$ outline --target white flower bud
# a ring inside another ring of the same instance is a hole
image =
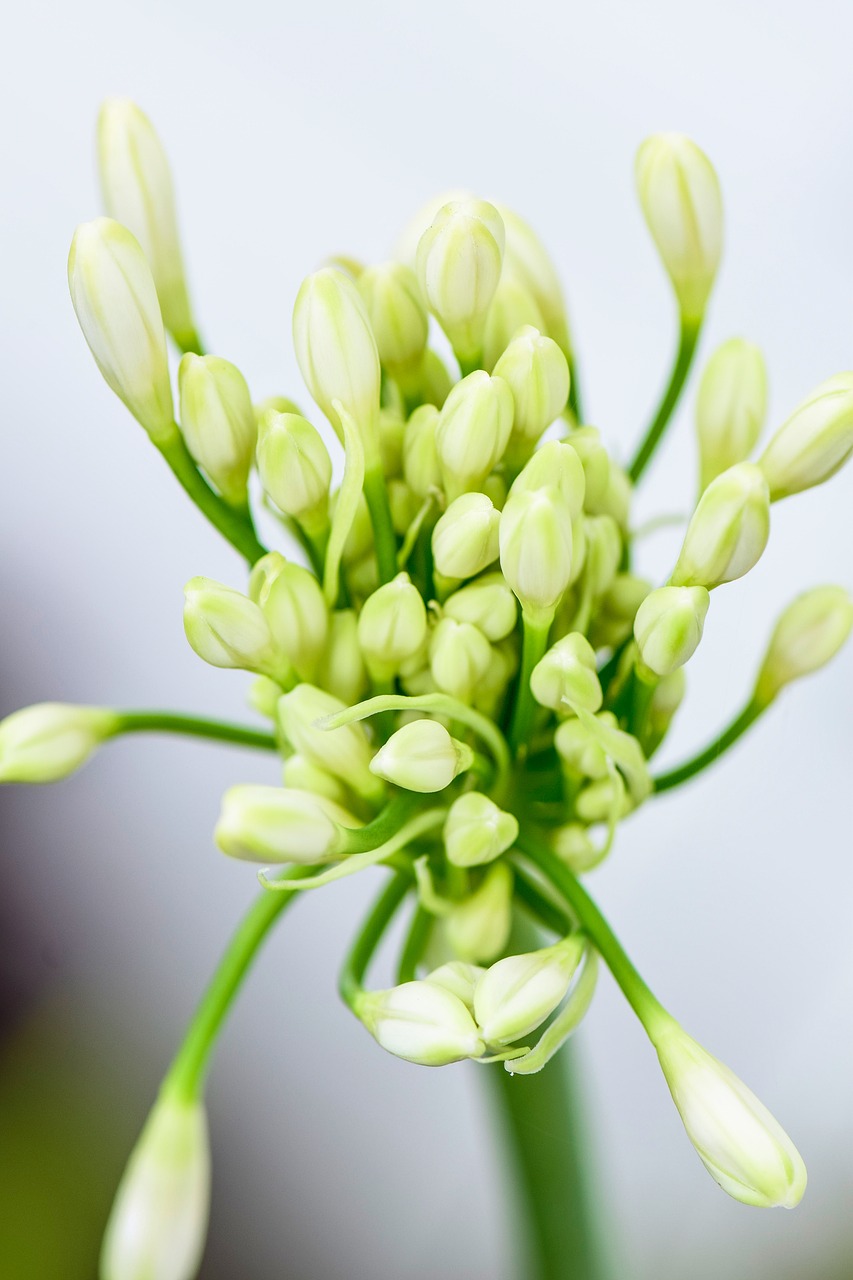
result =
[[[332,465],[328,451],[318,431],[302,416],[291,412],[282,413],[269,408],[260,416],[258,428],[257,461],[261,481],[265,491],[280,510],[298,521],[311,536],[319,533],[328,521],[328,500],[332,474]]]
[[[635,806],[634,800],[618,779],[609,778],[592,781],[582,788],[575,802],[575,812],[582,822],[589,824],[609,821],[615,809],[617,819],[621,820],[629,814]]]
[[[320,687],[329,691],[345,705],[353,705],[365,695],[368,685],[367,674],[358,641],[358,624],[354,610],[341,610],[331,614],[327,643],[319,663],[317,680]]]
[[[473,360],[481,350],[486,317],[500,278],[504,243],[503,223],[495,208],[483,201],[461,200],[452,202],[441,208],[419,241],[417,252],[417,269],[421,288],[429,306],[447,335],[458,357],[464,362]]]
[[[506,862],[497,862],[488,869],[479,887],[463,901],[454,904],[443,922],[447,940],[453,951],[461,960],[471,962],[489,962],[503,951],[507,943],[511,929],[513,882],[512,872]]]
[[[553,486],[558,489],[561,500],[573,522],[581,515],[585,499],[586,481],[584,467],[578,454],[569,442],[551,440],[545,443],[535,450],[513,483],[512,492],[530,491]]]
[[[531,691],[540,705],[556,710],[569,711],[569,704],[582,706],[590,712],[597,712],[601,706],[603,697],[598,677],[595,652],[584,635],[576,632],[564,636],[549,649],[532,671],[530,683]]]
[[[375,680],[390,680],[399,670],[402,665],[422,648],[427,632],[426,608],[422,597],[407,573],[400,573],[392,581],[381,586],[364,603],[358,621],[358,635],[359,645]]]
[[[109,99],[102,104],[98,119],[97,140],[100,180],[107,214],[128,229],[138,241],[150,266],[165,326],[181,349],[192,345],[196,338],[185,278],[169,164],[161,143],[150,121],[137,105],[126,99]]]
[[[181,430],[190,453],[211,479],[227,501],[235,505],[244,505],[247,500],[247,485],[257,437],[256,417],[246,381],[238,369],[228,361],[214,356],[198,356],[188,352],[181,360],[178,372]]]
[[[305,791],[331,801],[345,810],[353,802],[343,782],[299,753],[293,753],[283,762],[282,777],[285,787],[290,790]],[[356,825],[356,818],[350,818],[350,825]]]
[[[485,970],[479,966],[462,961],[449,961],[427,975],[423,981],[439,987],[455,995],[472,1015],[475,985]]]
[[[449,596],[443,606],[445,616],[474,625],[491,641],[500,641],[514,630],[517,618],[517,606],[515,597],[500,573],[492,573],[483,576]]]
[[[525,326],[531,326],[540,331],[545,331],[545,320],[531,292],[521,280],[508,274],[504,262],[504,268],[488,314],[484,331],[482,365],[486,370],[491,371],[514,337]]]
[[[448,616],[440,620],[430,636],[429,653],[431,673],[438,689],[468,704],[489,667],[491,659],[491,647],[487,639],[477,627],[469,623],[459,622]]]
[[[608,761],[607,754],[598,735],[578,719],[572,718],[560,724],[555,731],[554,745],[564,764],[575,774],[595,780],[605,779],[608,774]],[[595,718],[604,726],[615,730],[618,723],[615,716],[610,712],[602,712]]]
[[[241,785],[230,788],[223,796],[221,812],[214,834],[215,842],[222,852],[233,858],[264,863],[290,862],[309,865],[335,856],[345,847],[346,827],[357,827],[357,819],[331,800],[309,791],[263,785]]]
[[[500,516],[500,561],[503,574],[522,605],[522,610],[532,618],[547,618],[556,607],[571,578],[572,568],[572,533],[571,518],[555,486],[530,491],[512,491]]]
[[[151,271],[140,246],[128,230],[112,219],[100,218],[77,227],[68,257],[68,278],[72,301],[81,329],[105,381],[158,445],[175,437],[176,430],[163,323]]]
[[[715,477],[735,464],[747,459],[757,441],[765,418],[767,402],[767,375],[762,353],[756,345],[735,337],[723,343],[712,355],[702,375],[696,400],[696,425],[700,458],[700,486],[704,489]]]
[[[601,440],[600,433],[596,427],[584,426],[571,432],[567,440],[580,459],[585,478],[584,507],[587,514],[605,513],[605,505],[607,501],[612,466],[609,455]]]
[[[836,473],[853,453],[853,371],[835,376],[820,384],[798,407],[771,439],[758,462],[767,480],[772,501],[797,493],[824,482]]]
[[[392,371],[410,366],[422,356],[428,339],[428,318],[416,276],[411,268],[396,262],[389,262],[376,266],[367,268],[359,275],[357,283],[377,345],[381,364]]]
[[[429,404],[440,409],[443,405],[453,385],[454,381],[442,360],[436,352],[428,348],[424,354],[420,371],[421,395],[425,404]]]
[[[185,633],[192,648],[205,662],[217,667],[249,670],[275,678],[282,675],[287,664],[277,651],[269,624],[257,604],[241,593],[205,577],[195,577],[186,584],[183,619]]]
[[[410,489],[420,498],[425,498],[430,491],[440,489],[442,482],[442,476],[436,441],[436,432],[440,411],[432,404],[424,404],[417,408],[406,423],[403,439],[403,476]]]
[[[581,935],[572,935],[552,946],[521,955],[510,956],[491,966],[479,981],[475,990],[475,1017],[485,1040],[492,1045],[507,1044],[524,1036],[541,1024],[564,998],[583,955],[585,940]]]
[[[729,1195],[745,1204],[761,1207],[794,1207],[802,1198],[808,1177],[801,1156],[781,1126],[752,1092],[726,1067],[684,1032],[677,1023],[671,1022],[656,1038],[655,1044],[662,1070],[689,1137],[710,1175]]]
[[[641,145],[636,158],[636,183],[643,214],[675,291],[684,323],[695,326],[700,321],[713,285],[722,250],[723,226],[722,199],[717,175],[706,155],[688,138],[678,133],[653,135]]]
[[[328,608],[321,587],[312,573],[302,566],[286,560],[280,553],[271,552],[256,563],[250,576],[249,595],[260,607],[270,627],[276,646],[287,658],[301,679],[312,679],[327,640],[329,620]]]
[[[553,831],[551,841],[555,854],[576,874],[582,874],[597,865],[601,860],[601,852],[591,838],[586,827],[579,823],[568,823]]]
[[[473,577],[494,562],[498,555],[500,515],[486,495],[479,493],[463,494],[450,504],[435,526],[432,537],[432,551],[436,570],[446,578],[460,580]]]
[[[853,600],[847,590],[839,586],[825,586],[811,589],[797,597],[784,611],[776,623],[756,684],[755,701],[762,705],[768,705],[787,684],[821,668],[835,656],[847,640],[853,627]]]
[[[671,581],[674,586],[702,586],[710,589],[743,576],[757,563],[767,544],[770,528],[770,497],[767,483],[759,467],[746,461],[730,468],[713,480],[703,493],[688,526]]]
[[[523,446],[532,446],[564,409],[568,399],[569,387],[569,370],[566,358],[559,346],[551,338],[543,336],[536,328],[528,325],[518,332],[497,362],[493,372],[508,383],[514,401],[513,438]]]
[[[652,591],[638,608],[634,623],[634,634],[642,660],[649,669],[659,676],[668,675],[690,659],[701,641],[704,624],[710,601],[708,591],[703,587],[676,587],[668,586]]]
[[[114,1200],[102,1247],[99,1275],[104,1280],[192,1280],[197,1274],[205,1243],[210,1199],[210,1157],[207,1121],[202,1101],[188,1101],[163,1093],[154,1105],[132,1154]]]
[[[585,579],[594,597],[599,597],[606,592],[616,575],[622,557],[623,543],[619,527],[614,519],[607,515],[588,516],[584,523],[586,551],[584,566]]]
[[[456,739],[437,721],[420,719],[408,723],[394,733],[374,756],[369,768],[375,775],[408,790],[421,793],[431,793],[443,790],[462,772],[470,768],[474,757],[470,747]]]
[[[371,771],[372,752],[362,724],[355,723],[328,730],[318,727],[317,721],[345,710],[346,705],[330,694],[309,684],[301,684],[280,698],[278,706],[278,718],[281,731],[296,751],[344,782],[358,794],[373,801],[380,800],[385,790]]]
[[[18,710],[0,721],[0,782],[39,783],[53,782],[68,776],[85,763],[96,748],[119,728],[119,716],[107,709],[58,703],[40,703]]]
[[[470,791],[457,798],[450,807],[443,831],[444,844],[448,860],[455,866],[468,867],[485,864],[493,861],[512,846],[518,834],[518,821],[513,815],[500,809],[494,802],[482,793]]]
[[[439,1066],[483,1055],[485,1047],[471,1014],[459,998],[442,986],[425,980],[408,982],[384,991],[360,993],[353,1010],[382,1048],[400,1058],[424,1066]]]
[[[544,320],[546,333],[553,338],[568,357],[571,347],[565,304],[556,270],[546,250],[534,231],[519,215],[502,204],[497,204],[497,209],[501,216],[505,230],[504,271],[521,282],[533,298]],[[531,320],[537,327],[542,328],[535,320]]]
[[[479,489],[483,481],[503,455],[511,433],[513,418],[513,398],[508,384],[500,378],[492,377],[483,370],[476,370],[460,381],[450,393],[441,411],[436,428],[436,446],[441,466],[445,491],[451,501],[464,492]]]

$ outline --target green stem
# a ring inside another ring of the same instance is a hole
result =
[[[397,983],[400,984],[414,980],[417,975],[417,966],[423,955],[431,933],[434,921],[432,914],[419,904],[414,911],[404,945],[398,962]]]
[[[560,937],[566,936],[571,930],[571,921],[564,911],[541,892],[537,885],[515,866],[514,868],[514,881],[516,896],[545,927]]]
[[[553,619],[553,612],[546,620],[532,619],[523,614],[523,637],[522,662],[509,736],[510,751],[517,754],[526,748],[536,704],[530,686],[530,680],[533,670],[543,656],[547,648],[548,636]]]
[[[385,478],[380,467],[375,465],[365,471],[363,489],[371,520],[380,581],[384,583],[392,580],[397,574],[397,552],[396,537],[392,522]]]
[[[118,711],[118,723],[114,736],[127,733],[144,732],[158,732],[179,734],[227,742],[260,749],[277,750],[278,744],[274,734],[248,727],[181,713],[154,711]]]
[[[579,426],[583,423],[583,404],[579,380],[577,361],[572,351],[567,358],[570,375],[570,384],[568,406]]]
[[[411,885],[411,876],[404,872],[396,872],[377,899],[356,938],[344,962],[339,978],[339,992],[345,1003],[352,1008],[362,990],[364,978],[369,964],[384,932]]]
[[[740,713],[719,736],[702,751],[678,767],[653,779],[654,790],[659,793],[677,787],[716,762],[743,734],[760,716],[766,710],[766,706],[751,700]]]
[[[682,321],[681,325],[678,350],[669,383],[655,415],[629,469],[629,475],[632,483],[637,484],[653,455],[678,401],[692,363],[701,328],[701,320],[690,322]]]
[[[266,548],[260,543],[250,522],[240,515],[211,489],[198,470],[177,428],[176,433],[167,440],[155,442],[165,460],[188,495],[208,519],[248,562],[251,566],[266,553]]]
[[[176,347],[181,354],[191,353],[200,356],[205,356],[205,348],[202,340],[197,330],[194,328],[185,332],[171,334]]]

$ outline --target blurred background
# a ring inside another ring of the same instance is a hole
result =
[[[728,221],[725,261],[709,313],[703,354],[736,333],[760,343],[770,365],[772,425],[817,382],[853,363],[853,8],[839,0],[564,4],[336,2],[78,0],[72,7],[16,7],[0,90],[4,158],[2,330],[5,447],[0,508],[2,619],[0,714],[44,698],[244,716],[245,677],[204,667],[186,646],[180,621],[182,584],[198,572],[241,587],[243,567],[185,500],[143,433],[103,384],[78,330],[67,294],[65,260],[74,225],[101,212],[94,167],[94,118],[102,96],[130,95],[150,114],[173,160],[192,291],[209,348],[239,364],[256,398],[282,392],[307,403],[289,343],[290,309],[301,278],[334,250],[378,261],[422,200],[456,185],[515,206],[543,235],[567,286],[590,418],[627,459],[665,380],[675,340],[674,303],[633,197],[633,153],[650,131],[687,131],[709,152],[722,180]],[[616,1275],[627,1280],[849,1278],[853,1171],[850,764],[853,741],[853,651],[787,694],[750,736],[691,789],[666,796],[626,824],[614,856],[588,883],[643,973],[684,1025],[746,1079],[790,1131],[809,1165],[810,1188],[796,1213],[761,1213],[732,1202],[714,1187],[687,1142],[646,1039],[608,976],[577,1041],[597,1146],[595,1171]],[[275,764],[226,747],[142,738],[113,744],[79,775],[52,789],[4,789],[0,909],[0,1272],[11,1280],[89,1280],[114,1186],[188,1015],[235,921],[256,890],[253,872],[216,854],[210,837],[222,790],[234,781],[275,781]],[[375,882],[371,874],[306,897],[266,948],[225,1033],[210,1084],[216,1188],[204,1278],[511,1280],[513,1244],[485,1092],[473,1065],[430,1073],[383,1055],[336,999],[336,964]],[[712,738],[741,704],[776,613],[805,586],[851,579],[851,470],[828,485],[775,508],[771,547],[750,577],[716,594],[703,645],[690,668],[690,692],[660,761],[669,766]],[[691,405],[696,380],[648,478],[636,515],[688,511],[696,487]],[[663,578],[679,537],[673,530],[648,539],[642,568]]]

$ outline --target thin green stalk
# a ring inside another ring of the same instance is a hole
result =
[[[114,735],[141,732],[154,732],[178,734],[232,743],[249,747],[276,751],[279,745],[274,734],[244,726],[187,714],[157,711],[117,711],[118,725]]]
[[[547,929],[561,937],[566,936],[571,930],[571,921],[564,911],[542,892],[534,882],[518,868],[514,867],[514,881],[516,896]]]
[[[384,583],[392,580],[397,574],[397,551],[396,538],[392,521],[385,478],[380,466],[373,466],[365,471],[363,485],[363,489],[371,520],[380,581]]]
[[[207,518],[247,561],[251,566],[266,553],[266,548],[259,542],[251,522],[242,517],[226,502],[211,489],[198,470],[177,428],[175,434],[166,441],[155,442],[162,455],[177,479],[189,496]]]
[[[693,360],[701,328],[701,320],[689,323],[682,321],[680,331],[678,350],[668,385],[656,413],[630,466],[628,473],[633,484],[637,484],[654,453],[679,399]]]
[[[346,957],[339,976],[339,992],[345,1003],[352,1008],[362,990],[364,978],[368,967],[384,932],[411,885],[411,876],[399,870],[392,876],[375,902],[353,943]]]
[[[655,792],[659,793],[681,785],[717,761],[752,725],[767,708],[751,699],[740,713],[719,736],[702,751],[676,768],[652,779]]]
[[[570,384],[568,406],[578,425],[583,425],[583,404],[579,379],[577,362],[574,352],[570,352],[567,358],[570,375]]]
[[[517,754],[526,748],[536,704],[530,686],[530,680],[533,670],[543,656],[547,648],[548,636],[553,619],[553,613],[544,621],[523,616],[523,635],[522,662],[509,734],[510,751]]]
[[[197,330],[193,329],[184,333],[171,335],[177,348],[182,355],[190,353],[200,356],[205,356],[205,348],[202,340]]]
[[[422,958],[430,937],[435,917],[419,903],[414,911],[399,960],[397,972],[397,982],[400,984],[414,980],[417,975],[417,967]]]

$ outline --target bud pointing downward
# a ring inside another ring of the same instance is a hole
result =
[[[837,472],[853,453],[853,371],[838,375],[820,384],[799,406],[773,437],[759,460],[759,464],[767,480],[772,501],[797,493],[824,482]]]
[[[778,619],[756,684],[755,701],[762,706],[769,704],[787,684],[821,668],[835,656],[847,640],[853,627],[853,600],[847,590],[839,586],[826,586],[812,589],[797,597]]]
[[[427,1066],[439,1066],[481,1056],[485,1048],[473,1018],[461,999],[443,986],[424,980],[410,982],[382,991],[360,993],[354,1005],[354,1012],[381,1046],[389,1052],[408,1061]]]
[[[458,867],[468,867],[491,862],[512,846],[518,834],[518,821],[513,815],[500,809],[490,798],[476,791],[470,791],[457,798],[450,808],[443,833],[447,859]]]

